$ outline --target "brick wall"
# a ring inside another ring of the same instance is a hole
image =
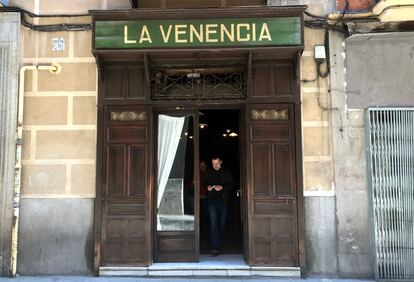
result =
[[[349,11],[353,12],[360,11],[370,11],[377,1],[375,0],[348,0],[349,4]],[[336,9],[339,11],[343,11],[346,5],[346,0],[336,0]]]

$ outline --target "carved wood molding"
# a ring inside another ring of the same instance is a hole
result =
[[[126,111],[111,111],[110,114],[110,121],[120,121],[124,122],[131,121],[146,121],[147,117],[146,116],[146,112]]]
[[[289,120],[288,109],[279,110],[269,109],[257,110],[259,109],[252,109],[251,112],[251,116],[252,120]]]

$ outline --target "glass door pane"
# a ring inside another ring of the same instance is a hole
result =
[[[194,204],[194,121],[193,115],[181,116],[158,115],[158,141],[157,164],[157,231],[194,231],[195,227]]]

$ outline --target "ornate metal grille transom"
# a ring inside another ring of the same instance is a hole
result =
[[[131,121],[146,121],[146,112],[126,111],[111,111],[110,114],[110,121],[120,121],[124,122]]]
[[[251,112],[252,119],[255,120],[288,120],[289,118],[288,110],[287,109],[279,110],[269,109],[259,110],[253,109]]]
[[[228,100],[241,99],[245,99],[247,91],[245,75],[243,68],[204,68],[202,69],[158,69],[151,74],[151,96],[153,100],[214,100],[223,99]]]

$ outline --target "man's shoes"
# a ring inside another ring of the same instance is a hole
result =
[[[211,253],[213,257],[215,257],[219,255],[221,253],[217,250],[212,250]]]

